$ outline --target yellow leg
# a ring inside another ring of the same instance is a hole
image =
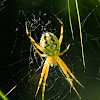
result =
[[[64,26],[62,21],[54,14],[53,14],[61,24],[61,32],[59,40],[59,44],[61,45],[63,38],[63,28]]]
[[[61,32],[59,40],[59,44],[61,45],[63,38],[63,28],[64,26],[62,22],[61,25]]]
[[[70,71],[67,66],[62,60],[59,56],[57,59],[57,61],[58,63],[66,76],[67,76],[72,87],[75,91],[80,99],[81,99],[80,95],[79,94],[75,88],[71,80],[69,75],[68,74],[69,73],[79,85],[83,87],[83,86],[75,77]],[[67,72],[68,70],[68,73]]]
[[[68,72],[79,85],[84,88],[84,87],[76,78],[71,72],[67,66],[60,57],[58,57],[58,61],[62,64],[60,65],[64,65],[62,66],[67,70],[65,71],[69,71]]]
[[[70,78],[70,77],[65,69],[61,64],[60,66],[61,68],[68,79],[72,87],[75,91],[80,99],[82,98],[80,96],[73,84]]]
[[[39,50],[42,51],[42,47],[37,44],[34,39],[30,36],[27,25],[27,21],[25,24],[26,24],[26,32],[28,36],[30,39]]]
[[[33,46],[35,50],[40,56],[45,57],[47,56],[45,54],[41,54],[36,48],[34,45]]]
[[[60,56],[62,55],[69,49],[70,45],[71,44],[69,44],[66,49],[62,52],[57,55]]]
[[[36,97],[40,87],[45,73],[46,72],[46,68],[48,64],[47,65],[48,61],[48,58],[45,62],[41,75],[41,76],[38,86],[35,96]]]
[[[50,63],[49,65],[48,63],[50,62],[47,62],[48,65],[47,64],[46,69],[45,73],[43,86],[42,95],[42,100],[44,100],[44,96],[45,90],[46,80],[48,76],[49,68]]]

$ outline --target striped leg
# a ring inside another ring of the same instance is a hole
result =
[[[39,55],[43,57],[48,57],[44,54],[41,54],[36,48],[34,45],[33,46],[35,50]]]
[[[61,45],[63,38],[63,28],[64,26],[61,20],[59,18],[59,20],[61,24],[61,32],[59,40],[59,44]]]
[[[62,52],[57,55],[60,56],[62,55],[69,49],[70,45],[71,44],[69,44],[66,49]]]
[[[63,28],[64,26],[62,21],[54,14],[53,14],[61,24],[61,32],[59,40],[59,44],[61,45],[63,38]]]
[[[34,39],[30,36],[27,25],[27,21],[25,24],[26,24],[26,32],[28,36],[30,39],[39,50],[42,51],[42,47],[37,44]]]

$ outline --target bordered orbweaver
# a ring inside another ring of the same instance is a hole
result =
[[[70,80],[70,75],[80,86],[84,87],[83,86],[76,78],[71,72],[67,66],[59,56],[63,55],[69,48],[70,47],[70,43],[64,51],[60,53],[60,48],[63,38],[63,27],[64,27],[63,23],[59,18],[55,16],[57,19],[61,24],[61,32],[59,40],[57,38],[55,35],[49,32],[44,33],[41,38],[40,43],[40,45],[37,44],[34,39],[30,36],[27,25],[27,21],[26,24],[26,32],[28,36],[33,43],[34,48],[35,50],[40,56],[45,57],[46,57],[46,62],[45,60],[44,66],[42,70],[41,76],[38,86],[35,96],[36,97],[42,82],[43,78],[44,78],[43,88],[42,93],[42,100],[44,100],[45,87],[47,78],[48,76],[49,69],[50,65],[52,68],[54,64],[56,67],[58,63],[61,68],[63,72],[66,76],[68,79],[71,86],[77,94],[80,99],[81,99],[81,97],[74,86],[71,79]],[[38,50],[38,49],[44,53],[42,55]]]

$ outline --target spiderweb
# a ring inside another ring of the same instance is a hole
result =
[[[54,17],[53,13],[63,21],[64,25],[64,36],[63,41],[61,47],[62,52],[69,44],[71,45],[68,51],[61,57],[66,64],[79,81],[83,84],[85,88],[80,87],[71,77],[72,82],[73,81],[74,85],[81,96],[83,100],[100,100],[100,11],[100,0],[87,0],[86,2],[81,0],[78,2],[79,6],[81,21],[83,37],[84,52],[85,56],[86,68],[83,67],[82,61],[80,41],[78,23],[76,11],[75,4],[74,0],[70,0],[71,13],[74,35],[75,40],[72,39],[70,29],[68,14],[67,0],[48,0],[50,1],[44,0],[40,1],[36,0],[32,0],[28,1],[22,0],[10,1],[2,0],[0,3],[0,22],[3,27],[0,27],[1,31],[1,49],[0,54],[1,54],[0,77],[0,88],[7,96],[11,100],[42,100],[42,85],[38,93],[37,98],[34,97],[37,88],[45,58],[40,57],[35,51],[32,45],[34,45],[27,36],[25,28],[25,21],[27,21],[29,31],[31,35],[39,44],[41,36],[44,32],[48,31],[54,33],[59,39],[60,33],[60,28],[61,26],[58,20]],[[68,80],[63,73],[59,66],[54,67],[50,67],[50,69],[47,81],[45,95],[45,100],[77,100],[79,99],[77,95],[70,85]]]

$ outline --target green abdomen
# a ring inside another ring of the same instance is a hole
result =
[[[48,56],[53,56],[57,55],[60,51],[60,47],[59,42],[56,36],[53,34],[49,32],[46,32],[46,33],[42,35],[40,42],[40,44],[43,49],[43,53],[47,55]]]

